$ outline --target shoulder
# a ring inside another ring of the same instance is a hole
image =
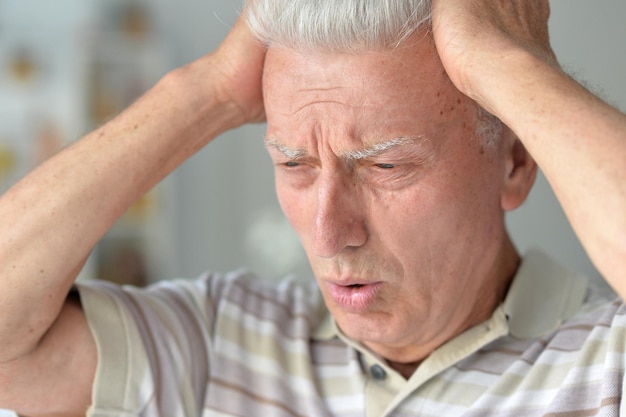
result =
[[[110,401],[117,405],[130,393],[135,393],[128,409],[170,409],[168,404],[159,404],[159,398],[168,398],[173,401],[172,392],[192,392],[188,399],[175,400],[192,416],[201,408],[210,373],[215,375],[219,369],[232,361],[231,356],[239,351],[267,358],[283,357],[295,340],[306,340],[317,320],[321,299],[314,285],[287,279],[277,283],[266,283],[245,270],[227,274],[207,273],[194,280],[176,280],[158,283],[147,288],[121,287],[101,282],[82,283],[77,286],[88,322],[98,346],[99,362],[94,400],[97,409],[106,409]]]

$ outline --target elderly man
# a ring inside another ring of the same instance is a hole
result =
[[[44,164],[6,194],[0,202],[3,229],[0,238],[0,333],[5,341],[0,349],[0,405],[26,415],[157,416],[428,416],[515,416],[616,414],[620,411],[625,361],[623,304],[599,300],[582,280],[536,252],[521,259],[505,231],[503,213],[522,204],[533,183],[537,162],[544,170],[589,255],[610,284],[624,296],[626,252],[626,118],[579,86],[559,69],[547,39],[548,1],[440,0],[429,1],[346,1],[254,0],[245,11],[249,25],[240,20],[218,51],[170,74],[126,112]],[[226,129],[267,119],[267,146],[276,167],[276,187],[281,206],[302,241],[315,275],[316,285],[300,285],[287,281],[275,287],[263,284],[244,273],[206,275],[193,282],[164,283],[145,290],[97,284],[72,285],[89,250],[131,203],[177,166]]]

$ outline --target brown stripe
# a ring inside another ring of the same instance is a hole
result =
[[[310,314],[305,312],[300,314],[294,314],[291,310],[291,305],[279,302],[277,299],[271,297],[264,293],[244,284],[244,283],[238,281],[234,283],[233,287],[238,287],[245,294],[251,295],[263,301],[274,305],[284,312],[286,316],[292,319],[298,318],[309,322],[311,319]],[[285,294],[285,293],[274,290],[272,295]],[[232,299],[228,299],[238,304],[242,300]],[[258,317],[258,312],[253,312],[246,310],[244,310],[251,313]],[[304,292],[304,288],[300,287]],[[291,292],[289,295],[293,295]]]
[[[486,350],[482,349],[475,353],[478,355],[491,355],[495,353],[496,353],[508,356],[513,356],[517,357],[523,354],[527,350],[518,350],[503,348],[495,348],[497,349],[490,350]]]
[[[119,292],[129,313],[134,317],[134,322],[139,333],[144,342],[143,345],[146,351],[146,355],[148,360],[148,365],[152,373],[155,384],[154,396],[157,404],[162,405],[162,400],[161,396],[164,386],[169,384],[169,379],[162,380],[159,354],[156,347],[157,346],[156,339],[152,330],[151,321],[149,321],[145,315],[142,307],[131,293],[123,290]],[[131,369],[134,369],[131,363]]]
[[[311,342],[311,363],[315,366],[344,366],[354,360],[354,354],[352,349],[342,341],[339,338],[328,341],[317,341],[315,340]]]
[[[206,391],[206,382],[208,379],[209,366],[208,361],[208,348],[204,333],[209,329],[204,329],[198,320],[199,316],[197,315],[195,310],[191,309],[186,301],[182,299],[180,294],[175,293],[174,296],[168,299],[172,301],[172,307],[176,309],[175,314],[177,317],[177,324],[182,326],[185,330],[185,336],[190,343],[185,345],[190,351],[191,357],[186,359],[190,360],[187,364],[189,367],[190,377],[193,381],[192,386],[194,390],[194,398],[202,399]]]
[[[273,406],[280,409],[289,414],[295,417],[306,417],[305,415],[301,415],[291,409],[286,405],[277,401],[262,397],[259,396],[247,390],[240,386],[218,379],[211,379],[210,384],[220,385],[221,387],[235,392],[239,394],[247,397],[257,402],[264,404]]]
[[[252,290],[241,283],[237,282],[233,287],[237,286],[242,293],[238,294],[233,294],[233,292],[227,292],[227,300],[237,306],[240,311],[251,315],[261,320],[272,322],[277,325],[282,335],[289,337],[291,339],[299,339],[306,335],[301,334],[295,335],[287,334],[286,330],[292,327],[282,326],[287,322],[293,323],[295,320],[299,320],[307,324],[309,329],[313,328],[314,321],[320,319],[319,315],[311,311],[295,314],[291,310],[288,305],[280,302],[262,293]],[[272,305],[277,308],[267,310],[262,312],[254,310],[250,302],[242,302],[247,296],[252,296],[265,303]],[[273,317],[268,317],[268,311],[271,311]],[[276,314],[284,316],[276,318]]]
[[[603,327],[607,328],[611,326],[610,325],[605,323],[601,323],[595,322],[592,324],[585,324],[569,325],[565,325],[559,328],[559,332],[568,331],[590,331],[597,327]]]
[[[602,400],[600,407],[593,409],[571,411],[550,413],[547,414],[543,417],[583,417],[596,416],[602,408],[609,406],[615,406],[621,404],[621,397],[607,397]]]

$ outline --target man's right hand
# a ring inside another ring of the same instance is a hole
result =
[[[214,54],[215,66],[222,78],[218,85],[219,89],[218,96],[225,100],[229,100],[238,106],[242,115],[242,123],[261,122],[265,120],[265,116],[262,89],[262,77],[266,48],[259,40],[254,37],[245,21],[240,17],[226,39]]]
[[[263,122],[265,118],[262,89],[262,77],[266,48],[259,40],[255,38],[241,16],[237,21],[224,41],[215,51],[185,66],[174,72],[185,79],[191,92],[205,91],[207,86],[212,87],[208,94],[222,104],[235,110],[238,115],[229,127],[234,128],[247,123]],[[200,108],[203,103],[195,103]]]

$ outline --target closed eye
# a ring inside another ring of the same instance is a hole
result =
[[[374,165],[377,167],[383,169],[391,169],[395,168],[395,164],[387,163],[379,163]]]

